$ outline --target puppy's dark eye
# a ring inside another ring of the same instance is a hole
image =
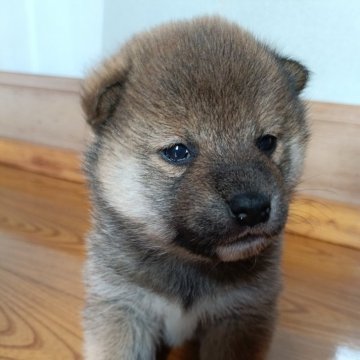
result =
[[[167,160],[174,163],[179,163],[184,162],[190,158],[191,156],[189,149],[186,146],[182,144],[176,144],[172,146],[161,151],[162,156]]]
[[[275,136],[271,135],[264,135],[256,140],[256,145],[262,152],[271,155],[276,148],[277,143],[277,139]]]

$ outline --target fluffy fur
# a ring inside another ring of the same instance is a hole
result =
[[[84,83],[82,101],[87,120],[94,130],[95,139],[87,151],[85,167],[93,202],[93,228],[87,240],[88,258],[85,273],[87,289],[87,298],[84,316],[85,340],[85,359],[90,360],[153,360],[160,344],[179,345],[192,338],[200,342],[200,359],[230,359],[257,360],[264,359],[271,340],[276,314],[276,304],[281,285],[279,268],[283,227],[286,221],[289,200],[300,175],[308,133],[303,104],[298,96],[306,84],[308,73],[304,66],[293,60],[282,57],[239,27],[220,18],[201,18],[190,21],[170,23],[134,37],[116,54],[101,65]],[[229,199],[242,192],[262,193],[270,199],[271,209],[269,220],[252,227],[240,226],[229,213]],[[185,144],[193,153],[192,160],[182,165],[170,164],[161,155],[161,150],[180,143]],[[274,154],[265,154],[256,147],[256,140],[267,133],[276,136],[278,141]]]

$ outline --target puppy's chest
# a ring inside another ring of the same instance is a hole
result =
[[[225,295],[220,295],[211,298],[209,297],[199,300],[194,306],[187,310],[186,310],[178,303],[168,301],[163,298],[156,296],[151,300],[151,310],[156,317],[162,322],[162,330],[165,342],[171,346],[179,345],[193,337],[199,325],[215,319],[220,318],[235,311],[238,296],[237,291],[234,291]]]

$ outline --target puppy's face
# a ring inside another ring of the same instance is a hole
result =
[[[202,19],[187,23],[174,24],[140,36],[125,46],[121,52],[111,59],[89,80],[83,96],[84,107],[97,136],[97,156],[91,167],[90,181],[97,181],[97,190],[105,203],[114,209],[130,227],[137,230],[143,246],[178,253],[178,255],[206,260],[234,261],[256,255],[277,239],[285,224],[289,198],[300,174],[308,132],[298,96],[307,79],[307,70],[295,61],[281,58],[239,28],[218,19]]]

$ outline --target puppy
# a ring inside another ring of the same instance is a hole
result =
[[[134,37],[116,54],[101,65],[84,83],[82,98],[83,109],[95,135],[86,155],[85,167],[93,201],[92,230],[87,240],[88,258],[85,272],[87,296],[84,314],[85,342],[85,359],[90,360],[155,360],[158,345],[178,346],[191,339],[198,341],[201,360],[224,359],[260,360],[265,358],[272,336],[276,314],[276,303],[281,285],[279,269],[282,235],[287,216],[289,200],[301,173],[308,132],[303,105],[299,97],[308,79],[308,70],[298,62],[281,56],[236,25],[217,17],[170,23]]]

